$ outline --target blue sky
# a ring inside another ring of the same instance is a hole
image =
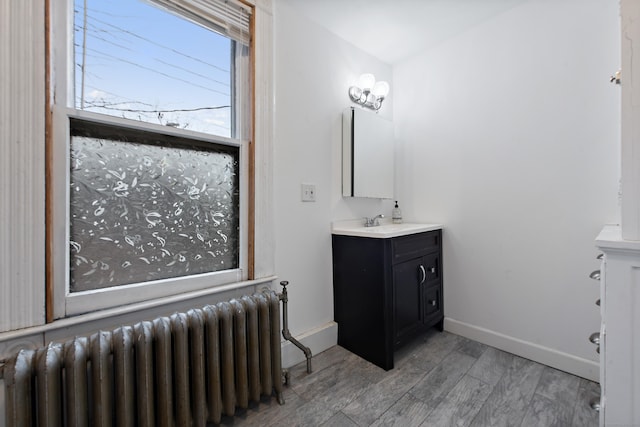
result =
[[[84,0],[75,0],[75,41],[76,107],[80,109],[80,99],[82,91],[82,66],[84,62],[84,109],[155,123],[167,124],[229,137],[229,108],[206,109],[230,105],[230,40],[207,29],[144,2],[128,0],[86,0],[86,30],[85,34]],[[172,111],[198,108],[203,109],[196,111]]]

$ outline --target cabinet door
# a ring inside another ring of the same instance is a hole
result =
[[[393,265],[394,295],[395,345],[401,344],[405,337],[409,338],[422,324],[421,301],[420,287],[424,277],[424,273],[423,258],[417,258]]]

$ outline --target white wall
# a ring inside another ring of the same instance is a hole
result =
[[[274,170],[276,239],[276,272],[282,280],[290,280],[289,297],[290,331],[296,336],[321,328],[333,321],[333,303],[331,249],[331,220],[348,219],[390,212],[392,202],[366,199],[343,199],[341,195],[341,113],[350,106],[348,89],[362,73],[373,72],[379,80],[391,80],[391,67],[364,53],[301,15],[295,9],[293,1],[279,0],[276,4],[275,22],[276,106]],[[316,185],[318,199],[315,203],[301,202],[301,183],[312,183]],[[393,90],[381,113],[391,119]]]
[[[640,3],[634,0],[621,0],[620,4],[622,20],[622,35],[621,39],[622,61],[622,76],[621,80],[622,100],[622,121],[621,144],[622,161],[621,170],[622,180],[621,215],[622,237],[627,240],[640,240],[640,120],[640,98],[638,94],[640,71],[640,48],[637,42],[640,38],[640,27],[638,19],[640,15]]]
[[[604,223],[618,222],[620,92],[607,78],[620,67],[619,8],[618,0],[530,0],[394,67],[394,115],[399,142],[397,191],[407,219],[444,223],[444,271],[445,328],[596,380],[598,356],[586,338],[599,328],[599,313],[594,303],[598,296],[598,284],[587,278],[589,272],[598,268],[594,239]]]

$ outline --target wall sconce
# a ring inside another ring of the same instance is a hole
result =
[[[358,104],[376,111],[380,109],[383,101],[388,94],[391,86],[385,81],[380,81],[376,82],[374,74],[362,74],[359,78],[358,85],[349,87],[349,95],[352,101]]]

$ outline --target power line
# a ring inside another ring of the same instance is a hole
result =
[[[87,0],[84,0],[83,23],[84,23],[83,28],[83,43],[82,58],[81,69],[82,73],[81,76],[82,81],[81,86],[81,108],[84,108],[84,100],[85,76],[86,54],[86,46],[87,14]]]
[[[92,102],[88,102],[89,107],[98,108],[105,108],[120,111],[139,113],[161,113],[184,112],[191,112],[207,110],[215,110],[227,108],[230,108],[230,105],[226,105],[211,107],[201,107],[185,109],[163,109],[149,110],[126,108],[115,107],[116,105],[121,104],[126,104],[121,102],[109,104],[110,103],[102,103],[102,105]]]
[[[94,38],[122,49],[125,50],[136,53],[135,52],[135,50],[111,40],[109,40],[103,37],[99,37],[99,36],[95,34],[109,34],[108,31],[103,31],[98,28],[98,29],[89,30],[95,33],[91,36]],[[74,31],[75,30],[79,31],[81,28],[79,29],[78,27],[74,27]],[[76,42],[75,46],[78,47],[78,45]]]
[[[219,84],[226,87],[230,87],[229,83],[222,82],[218,80],[212,78],[177,65],[157,58],[152,58],[155,60],[166,65],[186,72],[197,76],[211,81]]]
[[[155,114],[160,121],[163,114],[180,113],[192,113],[200,111],[209,111],[230,108],[230,105],[226,105],[207,107],[154,109],[153,105],[127,98],[89,85],[84,82],[84,77],[87,73],[88,64],[84,58],[91,57],[99,60],[91,62],[97,65],[103,61],[107,62],[106,66],[113,62],[121,62],[162,76],[189,85],[228,97],[230,94],[194,82],[161,70],[154,68],[151,61],[155,61],[178,70],[221,85],[230,88],[230,84],[180,66],[178,58],[174,64],[160,58],[149,56],[144,60],[147,64],[136,62],[139,58],[125,59],[130,54],[126,54],[122,51],[131,52],[132,55],[146,54],[143,44],[134,42],[134,38],[169,51],[182,57],[208,66],[226,73],[231,71],[222,67],[168,46],[171,40],[165,40],[166,46],[159,42],[152,36],[147,37],[137,34],[134,30],[130,30],[95,17],[94,13],[106,15],[104,19],[121,18],[142,19],[138,17],[118,15],[101,10],[88,8],[85,0],[83,10],[74,10],[76,18],[74,29],[78,37],[82,37],[82,63],[78,65],[82,74],[82,95],[80,100],[81,108],[117,111],[122,113],[122,117],[128,117],[127,113],[136,114],[139,120],[148,120]],[[86,46],[88,37],[116,47],[115,51],[122,50],[118,53],[125,56],[121,57],[111,55],[112,50],[106,45],[106,52],[99,49],[93,49]],[[206,127],[212,126],[228,130],[228,127],[211,122],[204,116],[197,115],[187,115],[188,120],[196,120]],[[90,100],[85,100],[84,92],[85,86],[116,98],[112,100],[103,96],[97,96]],[[95,78],[102,79],[97,75],[91,73]],[[121,102],[120,100],[130,100],[130,102]],[[83,22],[79,17],[84,17]],[[76,80],[76,85],[80,83]]]
[[[218,109],[231,108],[227,105],[212,107],[201,107],[186,109],[138,109],[117,107],[118,105],[131,104],[137,104],[149,107],[153,107],[154,105],[134,100],[108,91],[106,91],[87,84],[87,88],[88,88],[100,91],[117,98],[125,100],[121,102],[108,102],[103,100],[102,104],[90,101],[86,101],[87,109],[100,109],[116,111],[126,113],[128,112],[146,114],[151,114],[179,112],[192,112],[204,110],[216,110]],[[214,123],[207,123],[207,125],[214,126],[225,130],[229,130],[230,126],[225,126]]]
[[[128,102],[147,106],[149,106],[150,107],[154,105],[139,101],[111,92],[107,91],[103,89],[92,86],[87,84],[87,87],[104,93],[113,96],[113,97],[122,99]]]
[[[173,67],[202,78],[226,87],[230,87],[230,84],[221,81],[208,76],[174,64],[163,60],[158,58],[153,57],[152,59],[165,65]],[[138,54],[140,53],[128,47],[107,39],[99,36],[94,33],[91,37],[97,39],[114,46],[130,52],[134,54]],[[81,47],[77,43],[73,45],[76,47]],[[86,37],[86,35],[83,39],[83,44]],[[85,50],[84,45],[83,47],[83,53]],[[82,67],[80,68],[86,69],[86,67]]]
[[[139,35],[131,31],[126,29],[96,18],[89,15],[89,18],[94,21],[99,22],[110,27],[118,30],[125,33],[159,47],[165,49],[169,50],[177,54],[195,61],[212,67],[224,72],[228,72],[230,71],[214,64],[204,61],[200,59],[184,53],[173,48],[165,46],[152,40]]]
[[[160,118],[159,116],[165,113],[178,112],[183,112],[180,110],[144,110],[128,109],[116,107],[112,107],[108,105],[93,105],[90,101],[85,108],[88,110],[107,110],[122,113],[121,117],[131,119],[131,117],[127,117],[126,113],[138,114],[137,120],[144,121],[150,121],[152,117]],[[230,130],[230,126],[225,126],[215,123],[205,121],[204,128],[198,127],[198,130],[205,132],[206,126],[213,126],[222,129],[226,131]],[[224,108],[229,106],[223,106],[219,107],[205,107],[202,109],[209,109]],[[187,120],[197,119],[197,117],[186,117]],[[141,117],[146,115],[146,120]],[[184,112],[191,112],[185,109]],[[199,109],[193,109],[194,111]]]
[[[90,48],[85,49],[87,50],[96,53],[99,55],[103,55],[103,57],[97,56],[98,59],[109,59],[129,64],[142,69],[155,73],[174,80],[180,81],[189,85],[196,87],[225,96],[230,96],[230,94],[226,93],[183,79],[179,77],[173,76],[155,69],[141,65],[141,64],[111,55],[105,52]],[[88,56],[97,57],[94,55],[86,55]]]
[[[112,13],[97,9],[85,7],[88,10],[90,10],[99,14],[105,15],[116,18],[133,19],[139,19],[139,17],[122,15]],[[74,9],[74,13],[79,13],[77,12],[79,11]]]

